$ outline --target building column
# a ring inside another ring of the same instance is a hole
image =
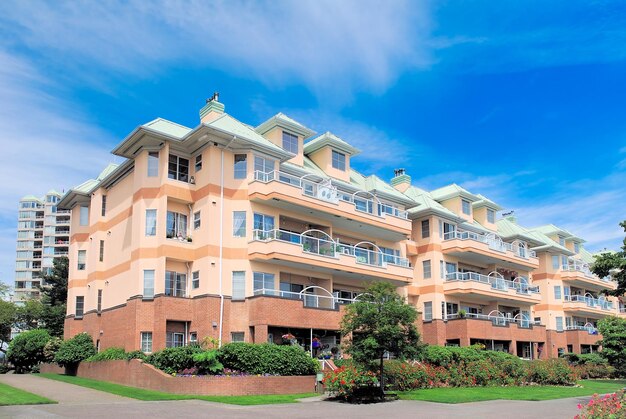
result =
[[[268,325],[257,325],[255,326],[254,327],[254,342],[252,343],[266,343],[268,338]]]

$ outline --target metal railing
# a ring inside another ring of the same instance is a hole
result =
[[[305,179],[280,171],[274,171],[268,172],[254,171],[254,180],[266,183],[276,181],[296,187],[301,189],[303,195],[329,202],[336,203],[340,200],[354,205],[357,211],[364,212],[375,216],[384,217],[388,215],[403,219],[408,219],[408,212],[387,204],[371,199],[356,196],[339,191],[332,185],[332,181],[328,180],[313,181],[309,179]]]
[[[521,258],[528,259],[528,257],[536,258],[536,252],[525,247],[512,244],[490,236],[486,234],[472,232],[465,230],[457,229],[455,230],[444,233],[443,241],[456,239],[463,240],[472,240],[487,244],[489,249],[504,253],[508,250]]]
[[[279,229],[269,230],[254,229],[253,232],[253,240],[262,241],[268,241],[277,240],[301,246],[303,252],[336,258],[340,254],[355,257],[356,263],[385,268],[389,264],[404,267],[410,267],[409,260],[405,258],[355,246],[338,243],[329,239],[323,239]]]
[[[262,288],[264,289],[256,289],[252,292],[254,296],[269,296],[292,300],[299,300],[303,302],[304,307],[311,308],[334,309],[338,309],[340,305],[355,303],[356,299],[349,299],[341,298],[336,296],[311,294],[312,293],[302,293]]]
[[[473,272],[450,272],[445,274],[445,279],[449,281],[473,281],[488,284],[494,289],[503,291],[514,290],[520,294],[539,294],[539,286],[531,286],[526,283],[521,281],[519,282],[507,280],[494,276],[489,276]]]
[[[598,334],[598,332],[597,328],[588,326],[580,325],[570,325],[565,327],[565,330],[582,330],[586,331],[590,334],[594,335]]]
[[[585,304],[589,307],[596,307],[600,308],[604,310],[613,310],[614,306],[613,307],[613,302],[607,300],[603,298],[597,298],[589,296],[579,295],[565,295],[564,298],[566,302],[581,302]]]
[[[608,278],[600,278],[593,274],[589,268],[587,264],[581,262],[575,261],[569,261],[568,263],[561,266],[562,271],[575,272],[581,272],[585,276],[589,278],[604,282],[608,282],[612,281]]]
[[[454,313],[452,314],[446,314],[445,320],[464,319],[462,318],[471,319],[489,320],[495,325],[500,326],[504,326],[511,323],[518,324],[519,327],[528,328],[533,325],[541,325],[540,321],[535,321],[527,319],[502,316],[480,314],[472,313],[468,313],[461,315],[458,313]]]

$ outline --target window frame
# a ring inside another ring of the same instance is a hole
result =
[[[199,172],[202,168],[202,154],[197,154],[199,155],[195,156],[194,163],[194,172]]]
[[[154,269],[150,269],[146,270],[143,270],[143,299],[153,299],[154,295],[155,275],[156,273]],[[146,274],[151,272],[151,278]],[[146,292],[150,290],[152,292]]]
[[[247,179],[247,154],[233,154],[233,175],[234,179]]]
[[[430,236],[430,220],[428,219],[424,219],[426,220],[421,220],[421,238],[424,239],[429,238]]]
[[[201,212],[200,210],[193,213],[193,229],[196,230],[200,228],[201,226]]]
[[[157,232],[157,209],[154,209],[150,208],[145,210],[145,236],[149,237],[156,236]],[[153,221],[153,227],[148,224],[149,220]],[[153,214],[153,216],[149,217],[149,214]]]
[[[86,250],[80,248],[77,252],[77,270],[86,270]],[[82,258],[81,257],[82,254]],[[82,263],[81,262],[82,259]]]
[[[463,214],[467,215],[471,215],[471,204],[469,200],[461,198],[461,210]],[[466,211],[467,208],[467,213]]]
[[[426,260],[423,260],[422,263],[423,275],[423,279],[431,279],[432,277],[432,264],[430,259]]]
[[[187,273],[180,273],[173,271],[166,271],[164,281],[164,295],[171,297],[178,297],[183,298],[187,297]]]
[[[199,288],[200,280],[200,271],[193,271],[192,274],[192,289],[197,289]]]
[[[168,157],[168,179],[170,179],[188,183],[190,178],[190,163],[189,159],[180,156],[175,154],[170,153]],[[186,167],[186,174],[180,169]],[[186,161],[186,166],[182,163]],[[172,165],[176,166],[173,170]],[[175,159],[175,161],[172,160]]]
[[[346,154],[340,152],[336,150],[331,150],[331,165],[334,169],[342,171],[346,171],[347,165],[347,161]]]
[[[99,240],[99,262],[103,262],[104,260],[104,240]]]
[[[232,280],[231,295],[231,301],[244,301],[246,292],[246,271],[233,271],[231,276]],[[234,285],[241,285],[241,289],[239,289]],[[234,292],[237,291],[237,294]]]
[[[233,237],[245,238],[247,234],[247,211],[233,211],[232,224],[232,229]],[[243,214],[241,225],[237,229],[236,224],[237,216],[241,216]]]
[[[147,353],[152,353],[153,345],[153,339],[152,332],[150,331],[144,331],[140,332],[140,347],[142,352]]]
[[[159,161],[159,153],[158,151],[156,152],[148,152],[147,169],[147,177],[158,177]]]
[[[106,216],[107,204],[107,195],[102,195],[101,200],[101,216]]]
[[[488,208],[487,209],[487,221],[490,223],[494,224],[495,222],[495,210]]]
[[[432,321],[433,319],[433,302],[431,301],[426,301],[428,302],[424,302],[424,312],[423,321]]]
[[[287,151],[296,155],[299,154],[299,138],[297,135],[284,131],[282,133],[282,148]],[[293,150],[295,144],[295,151]]]
[[[75,318],[83,318],[84,314],[84,296],[76,296],[75,299]],[[80,305],[80,309],[79,311],[79,307]]]
[[[101,313],[102,309],[103,290],[102,289],[98,289],[97,292],[97,313]]]
[[[168,238],[188,238],[188,218],[187,214],[184,214],[173,211],[167,211],[166,218],[166,238],[172,236]],[[174,224],[171,229],[170,225],[172,221]],[[170,220],[170,214],[172,214],[172,218]]]
[[[84,205],[81,205],[79,211],[79,225],[82,226],[89,226],[89,207]]]

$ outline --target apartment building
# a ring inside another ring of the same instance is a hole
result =
[[[58,206],[73,213],[70,243],[70,276],[65,336],[87,331],[101,347],[119,346],[148,352],[213,336],[221,341],[277,342],[294,339],[313,352],[312,338],[320,339],[322,347],[331,348],[341,343],[340,324],[346,305],[356,301],[369,282],[386,280],[422,312],[420,326],[426,343],[465,345],[478,342],[528,358],[554,356],[561,350],[595,350],[594,319],[617,311],[616,302],[600,296],[598,284],[607,284],[582,270],[590,257],[580,245],[583,241],[566,232],[542,228],[527,230],[508,218],[497,220],[498,205],[486,198],[454,185],[428,192],[412,186],[409,175],[400,170],[389,184],[374,175],[365,176],[351,168],[351,161],[360,151],[328,131],[319,135],[281,112],[254,128],[224,113],[224,105],[214,97],[200,111],[200,125],[191,129],[160,118],[134,129],[112,152],[127,160],[118,166],[109,166],[100,176],[67,192]],[[558,268],[552,269],[553,255],[559,255]],[[556,284],[562,288],[556,299]],[[563,244],[553,241],[563,236]]]
[[[45,273],[52,269],[54,258],[60,256],[68,256],[70,220],[70,211],[58,209],[57,205],[62,195],[55,190],[51,190],[40,198],[30,195],[26,196],[19,201],[15,279],[14,286],[15,290],[13,298],[17,303],[29,298],[39,298],[38,286],[41,284],[40,273]]]

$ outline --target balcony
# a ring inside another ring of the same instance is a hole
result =
[[[324,239],[310,236],[305,233],[298,234],[284,230],[277,229],[273,230],[253,230],[253,241],[249,242],[248,251],[252,259],[289,266],[296,266],[300,268],[326,272],[332,274],[340,271],[342,276],[357,279],[375,280],[386,279],[405,283],[412,280],[413,272],[409,262],[406,258],[386,254],[379,251],[366,249],[356,246],[340,244],[330,238]]]
[[[256,171],[254,175],[254,180],[249,184],[248,193],[251,200],[295,212],[305,212],[313,215],[317,218],[326,220],[340,228],[361,233],[366,236],[375,237],[391,241],[396,241],[404,239],[411,233],[411,222],[406,211],[381,202],[372,193],[361,191],[351,194],[339,190],[332,183],[330,179],[298,177],[279,171],[275,171],[267,173]]]
[[[519,277],[512,281],[506,280],[497,275],[487,275],[471,272],[450,272],[445,275],[444,292],[449,295],[453,295],[461,297],[472,294],[472,298],[478,298],[484,301],[493,301],[495,300],[516,303],[522,302],[530,304],[536,304],[540,302],[541,298],[539,291],[539,287],[530,286],[525,278]]]
[[[609,301],[604,297],[596,298],[588,294],[589,295],[564,295],[564,311],[573,311],[594,315],[607,315],[616,311],[613,302]]]
[[[495,234],[483,234],[462,230],[455,230],[444,233],[442,245],[442,252],[467,260],[485,264],[497,264],[501,266],[518,270],[525,270],[537,268],[539,263],[535,252],[527,248],[527,246],[524,242],[516,241],[512,243],[504,242],[500,237]]]
[[[532,326],[539,326],[542,324],[538,321],[534,321],[527,318],[523,318],[522,316],[517,317],[507,317],[499,313],[494,313],[489,315],[473,313],[466,313],[464,316],[457,313],[447,314],[445,320],[451,320],[467,318],[472,319],[478,319],[491,321],[494,326],[506,326],[510,324],[515,324],[522,328],[529,328]]]
[[[577,330],[584,331],[591,335],[598,335],[598,330],[592,325],[568,325],[570,326],[566,326],[565,330],[569,331],[573,330]]]
[[[566,281],[572,285],[584,288],[591,286],[596,289],[616,289],[616,283],[608,278],[600,278],[592,273],[589,268],[588,265],[578,261],[571,261],[566,265],[562,265],[561,270],[561,276],[562,280]]]
[[[488,340],[511,341],[541,342],[546,340],[546,330],[544,325],[525,319],[517,319],[499,316],[492,316],[480,314],[471,314],[467,313],[463,318],[456,314],[449,315],[445,321],[433,322],[431,327],[427,321],[423,325],[424,333],[434,333],[435,329],[442,328],[445,335],[446,339],[456,339],[469,341],[473,339]]]

